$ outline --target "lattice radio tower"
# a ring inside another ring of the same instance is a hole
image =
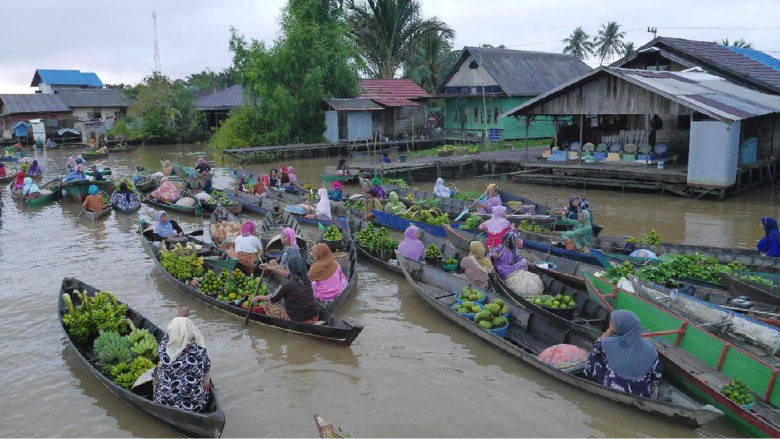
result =
[[[161,71],[161,66],[159,48],[158,44],[157,21],[157,16],[155,10],[152,15],[153,20],[154,36],[154,72],[158,75]]]

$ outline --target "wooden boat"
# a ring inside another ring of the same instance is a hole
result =
[[[358,175],[349,175],[327,174],[321,174],[321,178],[323,181],[331,183],[335,181],[338,181],[344,184],[354,184],[358,182]]]
[[[61,185],[60,185],[62,193],[79,202],[83,202],[88,194],[88,190],[91,185],[95,185],[101,190],[110,195],[115,191],[115,182],[111,180],[111,175],[104,180],[99,181],[91,180],[72,181],[68,182],[62,181]]]
[[[642,280],[633,275],[628,277],[634,294],[699,325],[706,328],[711,332],[715,332],[732,344],[742,346],[749,350],[754,346],[764,351],[776,355],[780,349],[780,329],[776,327],[761,322],[748,314],[746,309],[732,310],[700,300],[695,297]]]
[[[255,312],[251,313],[250,320],[258,324],[276,329],[343,345],[350,345],[357,337],[363,329],[363,326],[353,325],[337,317],[322,307],[320,313],[320,324],[309,324],[279,319]],[[163,268],[160,262],[157,248],[151,240],[151,229],[142,232],[142,242],[165,279],[182,293],[189,297],[202,302],[212,307],[233,315],[243,320],[248,312],[236,302],[222,302],[187,285],[174,277]],[[191,237],[186,239],[202,246],[199,255],[214,259],[225,261],[228,259],[227,255],[217,248]],[[214,266],[216,272],[220,267]]]
[[[252,194],[235,190],[224,191],[227,198],[232,201],[239,202],[241,205],[243,210],[260,215],[265,215],[269,212],[279,212],[281,207],[278,202],[267,197],[262,197]]]
[[[102,174],[103,176],[107,178],[112,175],[113,172],[111,168],[108,167],[98,168],[98,172]],[[90,176],[94,176],[94,171],[91,170],[91,168],[85,171],[85,175]]]
[[[253,183],[257,181],[260,177],[260,173],[246,169],[242,168],[234,168],[227,166],[226,168],[228,175],[232,178],[237,180],[241,175],[245,176],[248,182],[252,182]]]
[[[242,205],[240,202],[227,199],[226,201],[217,201],[215,198],[214,201],[210,202],[201,201],[201,204],[204,210],[204,211],[211,212],[215,210],[218,205],[232,213],[237,215],[241,213],[242,209]],[[227,191],[215,190],[212,192],[220,192],[226,194]]]
[[[325,439],[339,439],[345,437],[334,428],[332,424],[327,421],[323,418],[317,415],[314,416],[316,426],[318,431],[319,437]]]
[[[150,195],[143,198],[143,202],[161,207],[162,209],[183,213],[192,214],[198,216],[202,216],[203,210],[199,200],[192,195],[187,191],[181,191],[180,196],[183,197],[188,197],[195,200],[195,206],[182,206],[171,203],[169,203],[156,199]]]
[[[591,298],[600,302],[605,308],[630,310],[637,315],[645,329],[655,332],[654,344],[663,358],[672,360],[665,364],[675,382],[700,399],[717,407],[725,413],[727,418],[748,434],[756,436],[780,437],[780,411],[776,408],[780,402],[780,387],[775,386],[778,371],[777,367],[737,346],[727,342],[685,319],[646,300],[614,286],[603,280],[586,274],[586,285]],[[742,380],[756,395],[755,405],[751,408],[745,408],[729,400],[719,390],[732,379]],[[774,361],[772,356],[769,361]]]
[[[275,250],[280,251],[283,247],[281,243],[281,237],[282,229],[286,228],[290,228],[295,232],[297,244],[300,250],[301,255],[305,257],[307,250],[308,244],[303,237],[300,226],[295,217],[287,212],[283,212],[279,213],[268,213],[256,227],[257,233],[266,252],[271,252]]]
[[[101,218],[108,216],[113,209],[110,202],[105,205],[104,209],[99,212],[92,212],[82,208],[82,213],[85,217],[90,218],[93,222]],[[102,194],[104,200],[108,199],[111,200],[105,192],[101,191],[101,196]]]
[[[93,151],[85,151],[80,154],[83,159],[87,160],[91,160],[99,158],[104,158],[109,156],[109,152]]]
[[[720,411],[699,404],[682,392],[663,382],[659,398],[655,399],[642,398],[607,388],[581,377],[582,369],[578,367],[561,370],[549,366],[538,360],[538,355],[548,347],[563,343],[575,345],[589,351],[597,338],[588,332],[573,330],[559,321],[508,302],[511,311],[506,339],[496,336],[450,309],[456,303],[454,294],[468,284],[466,280],[421,263],[410,261],[398,254],[398,259],[407,280],[424,303],[449,321],[512,356],[561,381],[597,396],[658,416],[693,427],[700,426],[722,415]],[[488,293],[489,301],[495,298],[494,293]]]
[[[16,157],[0,156],[0,161],[5,162],[15,162],[19,160],[19,159],[20,158]]]
[[[336,299],[326,304],[325,309],[331,312],[335,311],[357,288],[357,251],[355,243],[352,237],[352,233],[349,229],[349,224],[345,221],[341,223],[336,223],[340,230],[344,238],[345,247],[339,251],[346,253],[346,261],[338,258],[338,254],[334,250],[334,255],[339,260],[342,270],[348,281],[348,285]],[[318,240],[318,243],[324,243],[324,235],[326,230],[322,230],[322,234]]]
[[[773,305],[780,305],[780,287],[772,285],[765,285],[755,282],[742,279],[728,273],[721,273],[721,278],[728,293],[735,297],[746,296],[752,300],[767,303]]]
[[[113,146],[108,144],[107,146],[109,153],[134,152],[137,149],[139,145],[132,145],[125,143],[121,143]]]
[[[25,201],[28,206],[32,207],[36,207],[44,205],[50,202],[58,199],[60,192],[60,183],[59,178],[48,182],[38,188],[42,190],[47,190],[51,192],[47,194],[42,193],[41,197],[35,198],[26,198]]]
[[[112,207],[119,212],[125,214],[130,214],[135,212],[139,210],[141,206],[141,201],[144,197],[136,191],[134,191],[137,201],[136,203],[128,208],[124,208],[118,205],[112,203]]]
[[[226,421],[225,415],[218,400],[215,387],[212,382],[209,391],[209,401],[203,413],[190,412],[153,402],[153,390],[150,382],[131,390],[126,389],[114,383],[109,374],[101,368],[95,357],[91,342],[86,344],[78,343],[69,336],[63,322],[63,316],[68,312],[63,297],[69,294],[75,306],[79,304],[79,299],[73,295],[74,290],[85,291],[89,297],[95,296],[99,290],[74,278],[66,278],[62,281],[58,303],[58,317],[67,343],[88,370],[104,385],[124,402],[143,413],[189,437],[220,437]],[[162,340],[166,332],[128,306],[127,317],[139,329],[147,329],[156,339],[159,344]]]
[[[5,177],[0,178],[0,184],[3,184],[11,182],[15,180],[17,173],[17,171],[15,171],[7,170],[7,176]]]
[[[159,183],[157,178],[151,175],[143,175],[140,179],[135,185],[136,190],[140,192],[150,192],[156,189]]]
[[[369,222],[362,219],[358,218],[350,212],[348,212],[347,217],[349,224],[349,229],[352,234],[351,238],[355,244],[355,247],[361,258],[375,265],[397,274],[402,274],[402,271],[399,265],[391,263],[372,254],[368,249],[361,246],[359,242],[355,241],[355,238],[357,234],[368,226]]]
[[[410,225],[414,225],[425,232],[438,237],[447,237],[447,233],[444,226],[438,225],[433,225],[417,221],[406,219],[396,215],[374,209],[372,212],[374,216],[376,223],[387,228],[402,231],[406,230]],[[460,224],[451,224],[450,227],[458,227]]]

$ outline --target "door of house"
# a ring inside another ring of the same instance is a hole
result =
[[[338,134],[339,140],[348,139],[348,120],[346,111],[338,111]]]

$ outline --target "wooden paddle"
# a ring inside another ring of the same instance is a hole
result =
[[[467,213],[468,213],[473,206],[482,199],[482,197],[486,195],[487,193],[487,189],[481,196],[475,199],[473,203],[469,206],[456,217],[454,221],[458,221]]]

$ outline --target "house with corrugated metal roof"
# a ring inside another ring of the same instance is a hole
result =
[[[96,89],[92,90],[86,89],[64,89],[57,90],[55,95],[60,97],[64,104],[71,108],[74,117],[82,121],[87,121],[95,119],[101,119],[105,122],[108,129],[112,127],[115,120],[121,116],[126,114],[128,109],[132,102],[125,95],[123,91],[116,89]]]
[[[363,79],[360,84],[361,92],[357,98],[341,98],[327,99],[322,102],[325,116],[326,130],[323,135],[331,143],[362,141],[374,139],[378,140],[416,137],[421,133],[428,120],[428,112],[425,102],[431,96],[410,79]]]
[[[205,114],[204,129],[208,132],[217,129],[222,122],[228,117],[228,113],[233,109],[243,105],[243,89],[241,85],[235,85],[228,88],[211,93],[207,93],[196,97],[198,109]]]
[[[443,124],[448,137],[481,138],[486,132],[494,139],[520,139],[526,136],[525,126],[510,118],[501,119],[499,115],[559,85],[589,72],[591,68],[572,55],[492,48],[464,47],[460,56],[437,89],[435,97],[443,99],[445,108]],[[551,137],[554,133],[552,121],[539,118],[529,127],[528,137],[536,138]]]
[[[98,89],[103,88],[103,84],[95,72],[82,72],[78,70],[42,69],[37,69],[31,83],[31,87],[38,87],[38,93],[51,94],[59,90]]]
[[[533,164],[560,184],[579,184],[664,189],[687,195],[715,193],[722,197],[729,191],[746,189],[776,175],[780,146],[780,96],[747,86],[697,68],[680,71],[632,69],[613,67],[602,67],[553,89],[504,113],[502,117],[525,121],[538,117],[572,117],[571,129],[562,129],[555,135],[556,145],[563,150],[551,152],[546,164],[540,160]],[[536,175],[525,178],[541,181],[545,176]]]
[[[48,130],[56,130],[61,127],[72,127],[76,120],[73,116],[72,109],[62,101],[59,95],[37,93],[39,94],[0,94],[0,129],[6,137],[10,136],[10,132],[14,126],[20,122],[26,122],[32,119],[43,119]]]

